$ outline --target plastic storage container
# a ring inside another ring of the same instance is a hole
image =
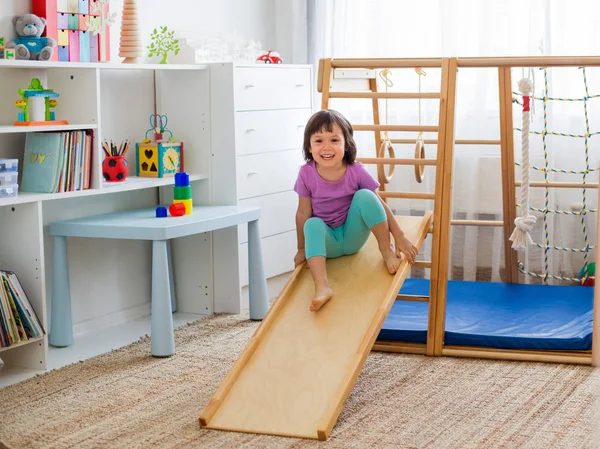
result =
[[[18,185],[14,184],[16,185],[10,185],[0,186],[0,198],[13,197],[18,195]]]
[[[7,186],[14,185],[18,184],[18,172],[14,171],[14,172],[10,171],[12,172],[1,172],[0,175],[0,186]]]
[[[18,159],[4,159],[0,158],[0,173],[7,172],[17,172],[18,170]]]

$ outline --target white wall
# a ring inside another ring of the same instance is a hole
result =
[[[168,0],[137,0],[140,6],[139,17],[144,48],[148,45],[150,35],[153,29],[161,25],[166,25],[170,29],[191,36],[203,39],[209,37],[224,39],[234,36],[248,40],[253,39],[260,42],[264,48],[274,47],[276,43],[274,0]],[[112,59],[118,60],[119,35],[123,0],[115,0],[110,3],[112,11],[117,12],[117,23],[112,27],[111,46],[111,53]],[[155,58],[157,63],[160,58]]]
[[[214,37],[224,39],[235,36],[248,40],[253,39],[261,42],[263,48],[277,49],[276,36],[276,15],[275,0],[168,0],[138,0],[143,44],[144,48],[149,42],[149,35],[156,26],[165,25],[171,29],[193,35],[199,38]],[[15,37],[12,23],[12,17],[30,12],[31,0],[0,0],[0,36],[5,36],[9,41]],[[117,23],[111,28],[111,59],[118,61],[122,59],[118,57],[119,37],[123,0],[113,0],[110,4],[111,11],[117,12]],[[280,0],[276,3],[288,3],[294,0]]]

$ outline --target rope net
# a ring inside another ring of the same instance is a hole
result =
[[[575,253],[582,253],[584,258],[582,272],[587,273],[589,252],[596,247],[590,244],[585,218],[587,214],[596,213],[598,209],[588,208],[588,176],[600,168],[590,166],[590,153],[589,142],[591,137],[599,135],[600,132],[591,132],[589,123],[588,104],[589,100],[600,98],[600,95],[590,95],[588,88],[588,79],[585,68],[580,68],[585,92],[583,96],[574,98],[552,97],[549,93],[547,68],[543,68],[544,81],[543,96],[530,95],[532,102],[541,102],[543,111],[543,129],[539,131],[524,129],[527,134],[541,136],[544,166],[529,165],[527,161],[515,162],[516,166],[542,173],[545,185],[549,182],[548,177],[549,173],[571,174],[581,176],[581,210],[559,210],[550,208],[548,184],[544,188],[544,207],[536,207],[526,203],[526,207],[529,211],[536,212],[542,215],[542,224],[545,243],[540,243],[533,241],[532,245],[542,250],[543,254],[543,265],[541,273],[527,270],[523,262],[518,259],[518,269],[522,274],[539,279],[545,284],[550,279],[571,282],[581,282],[580,278],[556,275],[549,272],[549,254],[551,250]],[[585,168],[582,170],[573,170],[554,167],[550,167],[550,163],[547,140],[548,136],[560,136],[584,140]],[[585,133],[578,134],[548,131],[548,105],[550,101],[565,102],[582,102],[585,121]],[[577,248],[564,247],[551,244],[548,226],[548,217],[551,214],[579,216],[584,243],[583,247]],[[513,91],[513,102],[522,106],[528,101],[521,94]],[[515,127],[514,129],[522,133],[524,128]],[[516,205],[521,208],[521,203]]]

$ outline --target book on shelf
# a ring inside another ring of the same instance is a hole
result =
[[[54,193],[89,189],[91,180],[92,154],[92,144],[93,130],[76,130],[65,132],[48,132],[28,133],[26,139],[22,178],[19,191],[25,192]]]
[[[0,270],[0,347],[8,347],[19,343],[23,343],[35,338],[43,336],[45,332],[15,273],[10,271]]]

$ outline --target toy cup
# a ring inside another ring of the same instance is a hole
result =
[[[104,179],[108,182],[122,182],[126,180],[128,173],[128,163],[124,156],[106,156],[103,161],[102,166],[102,170]]]

